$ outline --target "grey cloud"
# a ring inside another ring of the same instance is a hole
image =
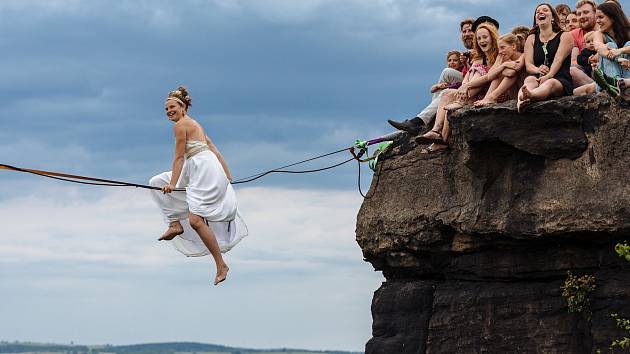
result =
[[[0,6],[2,39],[0,47],[5,54],[0,59],[4,71],[0,86],[0,94],[11,99],[0,118],[1,123],[12,121],[0,134],[10,142],[28,136],[50,146],[53,152],[57,146],[79,146],[92,153],[100,165],[88,167],[94,173],[138,177],[142,170],[154,171],[170,164],[172,132],[162,113],[162,99],[166,92],[182,82],[189,86],[193,96],[192,115],[203,120],[240,172],[283,164],[288,155],[267,154],[252,147],[258,145],[284,145],[294,159],[335,149],[339,140],[328,139],[340,129],[356,132],[357,138],[392,129],[384,122],[388,118],[405,118],[414,114],[429,100],[427,90],[444,64],[443,52],[460,47],[456,25],[461,17],[489,14],[501,19],[503,29],[529,19],[529,10],[535,3],[511,2],[484,3],[452,1],[436,3],[429,1],[339,1],[319,0],[299,2],[279,1],[126,1],[53,1],[3,1]],[[334,178],[300,176],[287,183],[336,185]],[[259,157],[246,165],[238,160],[249,161],[244,155]],[[274,183],[286,183],[288,178],[273,177]],[[14,158],[0,151],[0,161]],[[354,168],[347,168],[347,176],[352,176]]]

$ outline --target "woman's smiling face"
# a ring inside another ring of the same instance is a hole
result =
[[[516,45],[514,44],[511,45],[505,42],[500,40],[498,45],[499,49],[499,54],[505,62],[505,60],[510,60],[516,50]]]
[[[168,119],[175,122],[185,116],[186,112],[182,105],[178,102],[175,100],[171,99],[167,99],[165,102],[165,109]]]
[[[490,33],[487,29],[483,28],[479,28],[476,33],[476,37],[477,43],[480,48],[484,53],[489,51],[491,47],[491,38]]]
[[[596,22],[598,26],[599,24],[600,30],[600,31],[605,32],[609,30],[612,26],[613,22],[605,13],[600,10],[596,10]]]
[[[574,14],[572,13],[567,16],[567,26],[568,30],[573,30],[579,28],[579,24],[577,16]]]
[[[457,70],[459,70],[461,66],[460,55],[458,54],[451,54],[447,59],[447,66],[450,68]]]
[[[536,8],[535,13],[535,22],[537,25],[546,24],[550,24],[553,18],[553,14],[551,8],[547,5],[541,5]]]

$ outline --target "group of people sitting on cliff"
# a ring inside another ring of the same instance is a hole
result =
[[[437,83],[431,86],[432,99],[430,104],[414,117],[403,121],[387,120],[395,128],[419,135],[435,119],[432,129],[415,138],[419,144],[429,144],[421,153],[434,153],[448,148],[449,127],[448,114],[467,105],[479,107],[516,99],[518,112],[525,111],[531,102],[571,95],[581,95],[603,91],[614,97],[620,96],[630,85],[630,23],[620,3],[615,0],[607,0],[599,5],[592,0],[579,0],[576,5],[576,11],[572,12],[568,5],[562,4],[554,7],[546,2],[535,7],[533,27],[517,26],[508,33],[499,36],[499,22],[488,16],[465,20],[460,23],[461,39],[466,51],[449,51],[446,56],[447,67],[442,72]]]

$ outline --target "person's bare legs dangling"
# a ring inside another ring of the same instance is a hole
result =
[[[214,286],[222,282],[226,279],[229,268],[224,261],[216,238],[213,231],[208,226],[205,222],[204,218],[195,214],[191,213],[189,215],[189,221],[191,226],[200,237],[204,244],[208,249],[214,259],[216,266],[216,275],[214,281]]]

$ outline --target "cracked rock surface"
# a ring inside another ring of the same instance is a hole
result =
[[[385,156],[372,182],[369,199],[364,200],[357,219],[356,238],[367,261],[384,274],[386,282],[375,292],[372,305],[373,336],[366,346],[366,353],[594,353],[598,348],[607,353],[612,339],[623,335],[608,314],[616,312],[630,318],[630,265],[614,253],[614,244],[630,237],[630,134],[628,126],[630,107],[627,101],[615,101],[604,94],[565,98],[533,104],[524,113],[518,114],[513,102],[477,109],[462,109],[449,116],[452,132],[449,151],[424,155],[411,139],[404,140]],[[592,295],[592,321],[568,312],[561,288],[569,270],[576,274],[595,274],[598,288]]]

